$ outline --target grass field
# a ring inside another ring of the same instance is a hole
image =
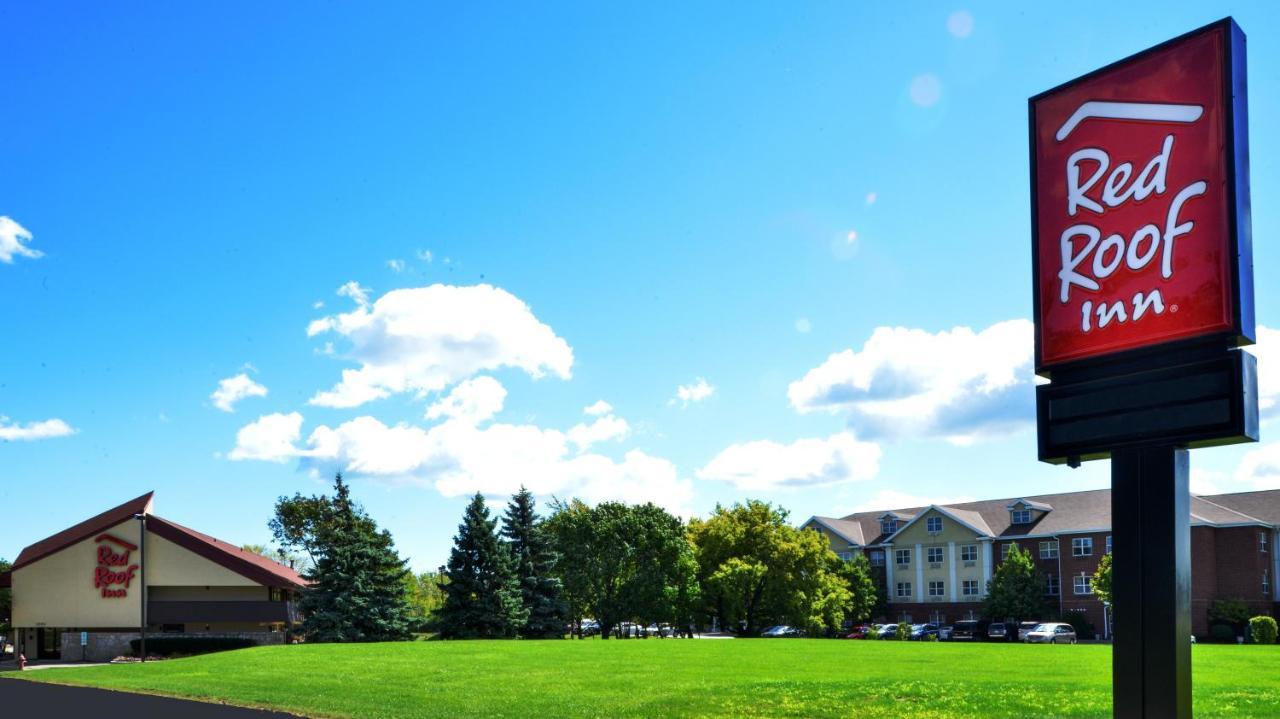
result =
[[[104,687],[275,708],[309,716],[362,718],[586,716],[607,717],[710,716],[839,716],[911,718],[1110,717],[1109,645],[1056,646],[803,640],[646,640],[616,641],[423,642],[365,645],[312,645],[265,647],[163,662],[27,672],[22,679]],[[1196,717],[1280,717],[1280,647],[1194,646],[1194,696]]]

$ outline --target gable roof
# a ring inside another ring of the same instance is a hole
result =
[[[861,525],[858,523],[836,518],[813,516],[802,527],[814,523],[819,524],[852,544],[860,546],[864,545]]]
[[[932,505],[915,514],[913,518],[884,540],[890,541],[906,530],[931,511],[935,511],[969,528],[981,536],[992,536],[990,528],[980,514],[970,511],[958,509],[949,506]]]
[[[980,517],[995,538],[1009,538],[1030,535],[1051,535],[1109,530],[1112,526],[1110,488],[1065,493],[987,500],[950,504],[940,507],[960,517]],[[1224,525],[1257,524],[1261,526],[1280,526],[1280,490],[1262,491],[1191,497],[1190,509],[1192,525]],[[851,514],[841,519],[861,525],[867,547],[888,542],[892,537],[880,535],[879,518],[890,512],[916,517],[930,507],[917,507],[893,510],[882,509]],[[1052,507],[1052,511],[1034,517],[1032,523],[1013,525],[1008,506],[1018,500]],[[969,524],[981,527],[975,518]]]
[[[1024,498],[1017,498],[1009,502],[1008,509],[1012,510],[1016,506],[1020,504],[1030,509],[1047,512],[1053,509],[1051,505]]]
[[[157,516],[151,514],[146,522],[149,531],[223,567],[265,586],[288,588],[302,588],[308,583],[295,570],[271,559]]]
[[[12,572],[96,535],[140,514],[146,515],[148,531],[262,585],[285,588],[298,588],[306,586],[307,582],[294,570],[273,560],[167,520],[150,513],[154,492],[148,493],[124,503],[24,548],[8,573],[0,577],[0,587],[7,586]]]
[[[57,552],[127,520],[138,514],[149,513],[154,492],[147,493],[103,512],[95,516],[28,546],[21,551],[11,569],[16,570]]]

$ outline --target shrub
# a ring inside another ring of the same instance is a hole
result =
[[[1210,625],[1223,624],[1231,626],[1233,631],[1238,634],[1243,632],[1245,626],[1249,619],[1250,613],[1248,606],[1242,601],[1237,599],[1214,600],[1208,610],[1208,618]]]
[[[898,623],[895,635],[895,639],[902,641],[909,640],[912,629],[912,625],[909,623],[904,621],[899,623]]]
[[[1249,620],[1250,632],[1253,642],[1259,644],[1275,644],[1277,639],[1277,633],[1278,629],[1276,620],[1269,616],[1255,616]]]
[[[1096,629],[1092,622],[1089,621],[1083,612],[1069,611],[1062,614],[1061,621],[1071,625],[1075,631],[1079,639],[1096,639]]]
[[[1231,626],[1223,624],[1214,624],[1210,630],[1210,637],[1212,641],[1219,642],[1234,643],[1236,635],[1234,630]]]
[[[176,637],[160,637],[148,638],[146,649],[149,656],[193,655],[246,648],[256,646],[257,642],[251,639],[230,637],[200,637],[196,636]],[[132,655],[138,656],[140,648],[140,639],[130,640]]]
[[[923,640],[929,642],[935,642],[939,641],[939,636],[936,634],[927,634],[922,637]]]

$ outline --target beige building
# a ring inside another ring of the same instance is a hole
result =
[[[24,548],[10,571],[0,577],[0,586],[11,586],[14,650],[29,659],[104,660],[130,653],[129,641],[140,638],[144,626],[148,637],[181,635],[232,636],[264,643],[283,643],[297,620],[293,598],[306,582],[292,568],[152,514],[152,493],[148,493]]]

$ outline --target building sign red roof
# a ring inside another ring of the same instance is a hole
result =
[[[1196,337],[1223,336],[1249,343],[1253,333],[1251,267],[1248,232],[1247,158],[1243,133],[1237,138],[1236,125],[1243,127],[1243,36],[1235,25],[1225,20],[1031,98],[1033,220],[1038,369]],[[1241,287],[1247,295],[1242,314]]]

